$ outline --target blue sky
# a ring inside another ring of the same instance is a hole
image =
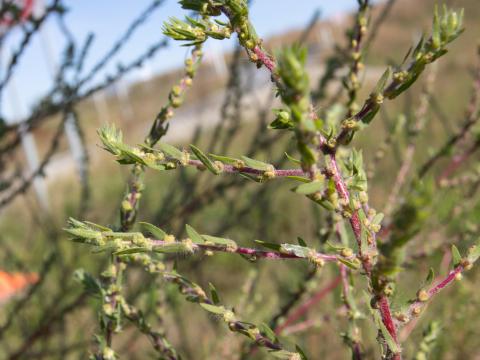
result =
[[[52,62],[48,60],[58,58],[63,48],[64,42],[59,34],[57,22],[53,19],[45,25],[43,34],[35,38],[16,71],[12,84],[3,95],[0,112],[9,119],[25,116],[30,106],[48,90],[51,85]],[[65,17],[75,37],[79,40],[84,40],[90,31],[96,35],[86,66],[87,71],[123,32],[131,21],[149,5],[150,0],[96,0],[66,0],[70,10]],[[265,38],[289,29],[301,27],[307,23],[316,9],[320,9],[324,19],[356,8],[357,0],[255,0],[251,9],[251,17],[260,36]],[[137,31],[128,45],[123,49],[112,63],[102,74],[113,70],[118,62],[127,62],[161,37],[162,22],[170,16],[183,17],[185,13],[175,0],[166,0],[165,4]],[[143,75],[159,73],[181,65],[186,53],[185,48],[172,43],[170,47],[162,51],[148,64],[147,68],[132,75],[127,81],[133,81]],[[9,52],[16,48],[20,34],[18,30],[5,45],[1,55],[3,69]],[[236,40],[232,37],[228,42],[207,43],[206,52],[228,50]]]

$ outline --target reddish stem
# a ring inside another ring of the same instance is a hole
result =
[[[372,265],[368,257],[362,255],[361,236],[361,224],[358,212],[358,210],[354,210],[352,215],[349,220],[352,229],[357,242],[359,254],[362,261],[362,265],[369,278],[371,274]],[[379,306],[379,311],[381,315],[383,323],[396,343],[398,344],[396,328],[392,316],[387,296],[381,295],[378,302]],[[340,170],[337,164],[335,154],[331,154],[332,176],[337,191],[340,197],[350,203],[350,196],[345,183],[341,176]],[[370,244],[373,250],[377,250],[375,241]],[[401,359],[401,354],[394,354],[394,359]]]
[[[255,46],[253,50],[254,54],[258,57],[258,59],[272,74],[273,75],[275,71],[276,65],[275,61],[266,53],[258,46]]]
[[[393,320],[391,313],[390,308],[387,297],[382,295],[378,301],[378,302],[380,313],[381,313],[382,321],[395,342],[399,342],[397,340],[396,327]]]
[[[306,257],[296,255],[293,253],[288,253],[277,251],[270,251],[252,248],[245,247],[241,247],[231,248],[227,246],[223,246],[206,244],[192,244],[192,250],[208,250],[222,252],[234,253],[246,255],[258,258],[271,259],[306,259]],[[316,259],[320,259],[327,262],[332,262],[338,260],[338,255],[331,255],[315,252],[310,256]],[[151,243],[155,246],[160,246],[176,244],[182,244],[179,242],[167,242],[160,240],[151,240]],[[354,256],[352,254],[352,259]]]
[[[283,330],[289,326],[294,323],[307,313],[310,308],[316,304],[332,291],[340,284],[341,280],[341,276],[338,276],[333,280],[325,287],[321,289],[317,292],[310,298],[302,304],[293,312],[292,312],[280,326],[276,327],[275,332],[276,334],[280,334]]]
[[[457,278],[458,274],[460,274],[466,269],[462,265],[458,265],[457,267],[450,271],[444,279],[437,283],[427,291],[429,300],[435,295],[446,287],[450,284]],[[408,310],[407,314],[409,319],[413,319],[420,313],[422,308],[425,303],[418,300],[411,304]]]
[[[335,154],[331,154],[332,178],[334,182],[337,192],[341,199],[347,200],[348,203],[350,203],[350,195],[346,185],[341,176],[340,170],[337,163],[336,159]],[[358,210],[354,210],[349,220],[352,229],[359,249],[360,256],[362,256],[361,243],[361,223],[359,217]],[[362,261],[365,271],[369,274],[372,267],[364,261]]]
[[[459,167],[469,159],[472,154],[474,154],[479,147],[480,146],[480,142],[477,141],[466,151],[463,154],[454,156],[451,162],[446,166],[444,170],[439,177],[438,176],[437,182],[439,182],[443,179],[450,177]]]

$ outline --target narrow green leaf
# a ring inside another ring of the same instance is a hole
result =
[[[287,159],[296,164],[300,165],[301,163],[301,161],[297,159],[296,159],[291,156],[286,152],[285,153],[285,154],[287,158]]]
[[[243,173],[239,173],[240,176],[246,178],[248,180],[254,181],[254,182],[258,183],[262,180],[257,176],[254,176],[249,174]]]
[[[262,322],[259,326],[259,328],[261,332],[265,336],[271,341],[275,343],[276,341],[277,343],[277,338],[275,333],[266,323]]]
[[[97,296],[101,295],[103,291],[100,282],[91,275],[88,273],[83,269],[77,269],[74,273],[73,275],[76,280],[82,284],[84,288],[87,293],[93,296]]]
[[[322,199],[317,201],[318,200],[311,199],[313,200],[327,210],[332,211],[336,210],[335,209],[335,205],[334,207],[333,203],[326,199]]]
[[[473,264],[473,263],[477,261],[477,260],[480,256],[480,245],[475,245],[471,247],[470,247],[468,251],[468,261]]]
[[[158,145],[159,148],[165,153],[169,156],[177,160],[181,161],[183,158],[183,152],[178,149],[175,147],[166,143],[163,143],[159,142]]]
[[[172,254],[171,253],[184,253],[188,252],[184,244],[180,243],[166,243],[166,244],[155,246],[151,249],[155,252]]]
[[[292,359],[292,356],[295,355],[295,354],[286,350],[276,350],[272,351],[269,351],[269,354],[275,358],[278,359],[284,360],[288,360]]]
[[[434,279],[435,273],[434,275],[434,270],[435,269],[431,268],[430,267],[428,275],[425,282],[426,285],[431,285]]]
[[[190,225],[186,224],[185,226],[188,237],[192,240],[193,243],[199,244],[203,244],[205,241],[203,237],[192,227]]]
[[[354,270],[355,270],[359,269],[360,265],[360,264],[357,259],[354,259],[358,261],[354,261],[348,260],[340,256],[336,259],[346,266]]]
[[[258,170],[262,171],[266,171],[271,169],[272,167],[272,165],[264,162],[249,158],[250,157],[242,156],[242,159],[248,167]]]
[[[221,172],[220,171],[216,165],[198,148],[191,144],[190,147],[192,151],[195,155],[202,163],[206,168],[214,174],[217,175]]]
[[[306,247],[293,244],[281,244],[281,250],[282,250],[290,254],[294,254],[296,256],[304,258],[308,257],[311,253],[312,251],[311,249]]]
[[[201,236],[202,236],[205,241],[220,245],[231,246],[235,247],[237,246],[236,242],[230,239],[229,239],[218,237],[207,235],[202,234]]]
[[[199,303],[200,306],[206,310],[210,312],[215,314],[222,315],[226,312],[226,309],[222,306],[213,305],[205,303]]]
[[[461,262],[462,258],[456,246],[452,244],[451,251],[452,255],[452,259],[453,267],[457,267]]]
[[[382,213],[377,213],[372,220],[372,223],[376,225],[380,225],[384,217],[384,214]]]
[[[294,180],[305,183],[308,183],[312,181],[308,178],[299,176],[287,176],[286,178]]]
[[[307,247],[307,245],[303,238],[299,237],[297,237],[297,240],[300,246]]]
[[[113,231],[109,228],[89,221],[84,221],[84,223],[95,229],[105,232],[110,232]]]
[[[151,251],[151,250],[145,247],[134,247],[127,249],[118,251],[113,253],[115,255],[121,256],[122,255],[126,255],[138,253],[142,253]]]
[[[295,345],[295,347],[296,351],[300,354],[301,360],[308,360],[307,356],[306,355],[302,349],[297,345]]]
[[[243,162],[244,161],[235,158],[224,156],[217,155],[213,154],[209,154],[210,157],[216,160],[226,164],[233,165],[239,164],[239,162]]]
[[[220,301],[217,290],[216,289],[212,283],[209,283],[209,286],[213,303],[216,305],[217,305],[221,302]]]
[[[139,224],[144,230],[152,235],[158,240],[163,240],[167,234],[161,229],[157,227],[152,224],[145,222],[139,222]]]
[[[295,188],[295,192],[299,194],[307,195],[315,193],[321,191],[325,188],[325,183],[322,181],[314,181],[300,185],[299,186]]]
[[[254,242],[255,242],[262,246],[275,251],[280,251],[281,249],[281,245],[279,244],[266,242],[261,240],[254,240]]]
[[[383,93],[383,91],[387,82],[390,78],[392,74],[392,71],[390,65],[385,71],[382,76],[377,83],[375,88],[373,92],[375,94],[379,94]]]
[[[368,250],[368,234],[367,230],[365,226],[362,226],[361,229],[361,253],[366,253]],[[363,210],[361,208],[358,212],[361,224],[364,224],[366,219],[366,216]]]
[[[386,342],[389,349],[394,353],[399,353],[400,349],[383,323],[379,315],[377,317],[377,325],[381,331],[382,335]]]
[[[335,244],[330,241],[326,241],[326,245],[331,249],[336,251],[340,251],[346,247],[343,245],[339,245]]]

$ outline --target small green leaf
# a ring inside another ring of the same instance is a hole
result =
[[[302,156],[302,161],[303,165],[307,166],[311,166],[312,165],[316,162],[316,154],[304,143],[298,143],[297,146],[299,151]]]
[[[248,167],[258,170],[262,171],[266,171],[270,170],[273,166],[270,164],[260,161],[244,156],[242,156],[242,159]]]
[[[183,152],[178,149],[175,147],[166,143],[163,143],[159,142],[158,145],[159,148],[165,153],[169,156],[176,160],[181,161],[182,160],[184,156]]]
[[[74,278],[82,284],[84,288],[87,293],[93,296],[97,296],[101,295],[103,291],[100,282],[91,275],[88,273],[83,269],[78,269],[73,274]]]
[[[340,251],[346,247],[343,245],[337,245],[329,241],[327,241],[326,244],[329,248],[334,249],[332,250]]]
[[[205,241],[203,237],[192,227],[190,225],[186,224],[185,226],[188,237],[192,240],[193,243],[199,244],[203,244]]]
[[[318,200],[311,199],[313,200],[321,206],[327,210],[332,211],[336,210],[335,209],[335,207],[333,203],[326,199],[322,199]]]
[[[237,247],[235,246],[237,246],[236,242],[230,239],[229,239],[218,237],[207,235],[202,235],[204,234],[201,235],[205,241],[220,245]]]
[[[213,305],[205,303],[200,303],[199,305],[206,310],[210,312],[215,314],[222,315],[226,312],[226,309],[222,306]]]
[[[216,289],[212,283],[209,283],[209,286],[213,303],[216,305],[217,305],[221,302],[220,301],[217,290]]]
[[[265,336],[272,342],[277,342],[277,338],[275,332],[264,322],[259,325],[259,328],[261,332]]]
[[[375,88],[373,92],[375,94],[379,94],[383,93],[383,91],[387,82],[391,76],[392,75],[392,71],[390,65],[385,71],[382,76],[377,83]]]
[[[467,254],[467,258],[469,262],[473,264],[473,263],[477,261],[477,260],[480,256],[480,247],[479,245],[475,245],[471,247],[470,247]]]
[[[239,173],[240,176],[246,178],[248,180],[249,180],[253,181],[257,183],[261,182],[261,178],[257,176],[255,176],[245,173]]]
[[[394,340],[381,320],[380,318],[378,322],[377,320],[377,325],[381,331],[382,335],[386,342],[390,350],[394,353],[399,353],[399,348],[397,344]]]
[[[384,214],[382,213],[378,213],[373,217],[372,222],[372,224],[379,225],[380,225],[384,217]]]
[[[210,157],[214,159],[223,163],[232,165],[236,165],[242,162],[242,160],[230,157],[217,155],[213,154],[209,154]]]
[[[325,188],[325,183],[322,181],[314,181],[300,185],[299,186],[295,188],[295,192],[299,194],[307,195],[315,193],[321,191]]]
[[[188,250],[183,243],[177,243],[168,243],[161,245],[155,246],[151,249],[155,252],[162,253],[175,253],[173,254],[180,253],[184,253]]]
[[[430,268],[428,275],[425,282],[426,285],[431,285],[434,279],[434,269],[432,268]]]
[[[299,176],[287,176],[286,178],[294,180],[305,183],[308,183],[312,181],[308,178]]]
[[[401,351],[400,350],[397,344],[385,326],[379,313],[371,308],[371,306],[369,306],[369,310],[370,309],[375,321],[377,327],[380,331],[387,345],[391,352],[395,353],[399,353]],[[367,293],[366,295],[367,299],[367,300],[369,304],[369,297]]]
[[[206,168],[214,174],[217,175],[221,172],[220,171],[216,165],[199,149],[193,145],[191,143],[190,147],[192,151],[195,155],[202,163]]]
[[[273,356],[274,358],[284,360],[288,360],[292,359],[292,356],[295,355],[295,354],[286,350],[272,350],[274,351],[269,351],[269,354]]]
[[[301,163],[301,161],[297,159],[296,159],[291,156],[286,152],[285,153],[285,154],[287,158],[287,159],[296,164],[300,165]]]
[[[92,228],[99,230],[103,232],[109,232],[113,231],[109,228],[89,221],[83,221],[84,223],[88,225]]]
[[[295,345],[295,348],[298,353],[299,353],[301,360],[308,360],[307,356],[306,355],[302,349],[297,345]]]
[[[163,240],[167,234],[161,229],[157,227],[152,224],[145,222],[139,222],[139,224],[144,230],[152,235],[158,240]]]
[[[359,269],[360,265],[358,259],[356,259],[352,261],[339,256],[339,257],[336,259],[346,266],[354,270],[355,270]]]
[[[280,251],[281,249],[281,245],[279,244],[266,242],[261,240],[253,240],[257,243],[262,246],[275,251]]]
[[[456,246],[452,244],[451,250],[452,256],[453,267],[457,267],[461,262],[462,260],[462,258]]]
[[[310,248],[293,244],[282,244],[281,246],[281,250],[290,254],[294,254],[294,255],[302,258],[306,258],[313,252]]]
[[[303,238],[299,237],[297,237],[297,240],[300,246],[307,247],[307,245]]]
[[[120,256],[122,255],[126,255],[138,253],[142,253],[151,251],[151,250],[145,247],[134,247],[123,250],[120,250],[112,254]]]

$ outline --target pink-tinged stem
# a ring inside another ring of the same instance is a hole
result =
[[[321,289],[317,292],[310,298],[302,304],[286,318],[286,320],[279,326],[275,328],[275,333],[278,334],[282,333],[283,330],[299,320],[303,316],[307,313],[310,308],[316,304],[332,291],[340,284],[341,280],[341,276],[338,276],[333,280],[325,287]]]
[[[275,61],[258,46],[254,46],[256,47],[253,50],[254,54],[258,57],[258,59],[272,74],[272,76],[275,70],[276,66],[276,65]]]
[[[467,151],[460,155],[458,155],[454,156],[451,162],[446,166],[444,170],[439,177],[438,176],[437,182],[439,182],[443,179],[450,177],[459,167],[469,159],[471,155],[472,155],[478,150],[480,146],[480,142],[475,142]]]
[[[459,265],[448,273],[446,277],[441,280],[433,286],[427,291],[429,299],[431,298],[450,284],[457,278],[458,274],[461,274],[465,270],[463,266]],[[415,318],[420,312],[425,303],[418,300],[411,304],[408,311],[408,315],[409,319]]]
[[[263,175],[266,171],[251,168],[249,167],[236,167],[232,165],[224,164],[221,172],[233,174],[236,173],[244,173],[256,175]],[[274,169],[273,172],[275,175],[275,177],[300,176],[307,176],[308,174],[301,169]],[[192,166],[200,167],[204,166],[202,162],[198,160],[189,160],[188,164]]]
[[[394,340],[396,343],[397,341],[396,329],[391,313],[390,308],[387,297],[382,295],[378,301],[378,303],[379,307],[382,318],[382,320],[385,326]]]
[[[307,319],[307,320],[292,325],[288,327],[283,329],[282,332],[284,336],[287,336],[301,332],[303,332],[310,329],[318,324],[318,320],[311,319]]]
[[[407,340],[409,336],[416,326],[417,323],[419,318],[418,317],[410,320],[410,322],[405,325],[401,330],[399,337],[400,342],[403,342]],[[440,264],[440,269],[446,269],[448,270],[451,260],[452,256],[450,251],[445,251]],[[435,282],[441,281],[440,280],[441,276],[437,276],[435,280]]]
[[[447,286],[456,279],[457,274],[460,274],[464,269],[465,268],[461,265],[449,272],[449,273],[444,279],[430,289],[428,291],[429,296],[431,297],[436,294]]]
[[[361,242],[361,227],[362,225],[359,217],[358,210],[354,210],[349,220],[352,229],[359,249],[359,252],[363,267],[368,276],[371,276],[372,264],[368,257],[363,256]],[[396,327],[392,317],[389,302],[386,296],[382,295],[379,299],[378,304],[383,323],[396,343],[398,344]],[[344,181],[341,176],[340,170],[336,160],[335,154],[331,154],[332,177],[339,197],[350,203],[350,195]],[[401,359],[401,354],[395,354],[393,359],[396,360]],[[376,251],[376,244],[375,241],[369,245]]]
[[[236,253],[258,258],[271,259],[306,259],[305,257],[299,256],[292,253],[287,253],[276,251],[268,251],[259,249],[244,247],[240,247],[232,248],[227,246],[223,246],[206,244],[192,244],[192,250],[206,250],[231,253]],[[310,258],[319,259],[328,262],[338,261],[338,256],[314,252]],[[151,240],[151,243],[155,246],[163,246],[175,244],[183,244],[179,242],[167,242],[160,240]]]
[[[340,170],[337,163],[336,159],[335,154],[331,154],[332,177],[338,194],[341,199],[347,200],[348,204],[350,201],[350,195],[346,185],[341,176]],[[359,249],[359,253],[362,257],[361,248],[361,223],[359,217],[358,211],[354,210],[349,220],[352,229]],[[365,270],[369,275],[371,267],[366,261],[362,261]]]

